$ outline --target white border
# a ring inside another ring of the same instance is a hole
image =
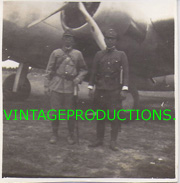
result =
[[[178,60],[180,61],[178,55],[180,48],[178,47],[180,43],[180,39],[178,35],[180,34],[180,17],[179,20],[180,14],[180,0],[174,1],[176,1],[177,9],[175,12],[175,65],[175,113],[176,119],[175,126],[176,124],[175,133],[175,143],[176,141],[175,150],[175,161],[176,159],[175,167],[176,165],[175,174],[175,179],[159,179],[151,178],[153,179],[147,178],[148,179],[143,178],[139,179],[135,178],[86,178],[2,178],[2,149],[1,147],[0,160],[1,164],[0,171],[1,175],[0,182],[14,182],[12,183],[19,182],[71,182],[140,182],[178,182],[178,172],[180,176],[180,170],[178,169],[179,165],[179,156],[178,152],[179,148],[179,140],[178,131],[180,134],[180,125],[178,125],[178,112],[180,112],[178,109],[178,100],[179,89],[178,84],[179,86],[178,79],[178,67],[180,70],[180,65],[178,64]],[[0,129],[2,130],[0,136],[1,134],[0,143],[0,144],[2,148],[3,136],[3,124],[2,126],[3,120],[3,105],[1,101],[0,103]],[[64,2],[64,0],[17,0],[20,1],[31,1],[38,2],[42,1],[45,2],[49,1],[54,2]],[[0,69],[0,98],[2,102],[2,69]],[[3,0],[0,0],[0,19],[3,20]],[[79,2],[84,2],[86,1],[97,2],[98,0],[72,0],[70,1]],[[142,2],[143,0],[118,0],[120,2],[128,1],[129,2],[138,2],[136,1]],[[0,46],[1,52],[2,50],[2,35],[1,33],[0,37],[1,39]],[[0,30],[2,34],[2,21],[0,21]],[[110,0],[102,0],[108,2],[113,2]],[[0,62],[0,68],[2,68],[2,62]],[[4,0],[7,1],[18,1],[16,0]],[[1,61],[2,59],[2,52],[0,55]],[[145,0],[143,1],[153,1],[151,0]],[[118,1],[116,0],[112,0],[116,2]]]
[[[1,164],[0,169],[1,177],[2,179],[2,157],[3,151],[2,153],[3,149],[3,103],[2,96],[3,98],[2,94],[3,96],[2,87],[2,34],[3,30],[2,32],[3,28],[2,30],[3,14],[3,2],[0,0],[0,34],[1,32],[0,37],[0,51],[1,49],[0,54],[0,133],[1,131],[0,136],[0,148],[1,146],[0,150],[1,148],[0,153],[0,160]]]

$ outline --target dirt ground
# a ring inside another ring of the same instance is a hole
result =
[[[146,121],[131,121],[127,123],[122,122],[121,132],[119,134],[118,142],[119,152],[114,152],[109,149],[110,133],[110,124],[106,123],[106,130],[104,146],[96,148],[89,148],[88,146],[95,138],[95,121],[79,121],[80,145],[67,145],[67,126],[66,121],[61,121],[59,132],[59,142],[55,145],[49,144],[49,139],[51,135],[51,127],[49,121],[41,120],[33,120],[32,115],[29,115],[29,120],[7,120],[4,115],[3,128],[3,177],[75,177],[108,178],[175,178],[175,120],[165,121],[152,120]],[[3,107],[8,112],[12,109],[43,109],[46,113],[50,106],[47,98],[43,93],[43,75],[35,74],[29,74],[28,78],[30,79],[32,89],[31,96],[25,102],[4,102]],[[140,92],[140,109],[163,109],[168,108],[174,111],[174,103],[173,92],[159,92],[155,93],[149,92]],[[82,94],[82,98],[79,103],[80,107],[86,109],[90,107],[91,103],[85,99],[86,94]],[[4,79],[8,73],[4,73]]]

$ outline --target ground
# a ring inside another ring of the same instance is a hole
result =
[[[121,132],[119,134],[118,142],[119,152],[114,152],[109,149],[110,131],[110,123],[106,124],[105,142],[103,147],[93,148],[87,147],[95,138],[95,121],[79,121],[79,129],[80,145],[67,145],[67,125],[65,120],[61,122],[59,130],[59,142],[55,145],[49,144],[49,139],[51,135],[51,127],[49,121],[41,120],[33,120],[32,115],[29,115],[29,120],[21,119],[23,120],[7,120],[4,115],[3,126],[3,177],[69,177],[112,178],[175,178],[175,120],[164,121],[152,120],[146,121],[140,120],[138,121],[134,120],[127,123],[122,122]],[[25,102],[4,102],[3,107],[8,113],[12,109],[42,109],[47,113],[49,106],[49,102],[43,91],[43,74],[38,74],[32,73],[27,76],[30,80],[32,88],[31,96]],[[168,108],[174,111],[174,105],[173,92],[140,92],[140,109],[164,109]],[[79,103],[82,109],[89,108],[90,102],[85,100],[85,93]],[[4,78],[10,73],[4,73],[3,78]]]

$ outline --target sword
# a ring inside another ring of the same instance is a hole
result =
[[[121,65],[120,70],[120,83],[122,86],[123,82],[123,67]]]
[[[74,85],[74,101],[75,109],[77,109],[78,99],[78,92],[79,88],[77,84],[75,87]],[[77,143],[79,146],[79,127],[78,120],[74,119],[76,120],[75,123],[76,133],[77,139]]]

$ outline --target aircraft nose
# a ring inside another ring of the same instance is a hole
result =
[[[72,28],[77,28],[83,25],[87,22],[82,13],[79,9],[78,4],[77,2],[70,2],[68,6],[62,13],[62,20],[67,27]],[[83,4],[85,7],[88,13],[92,16],[94,15],[98,8],[100,4],[100,2],[83,2]]]

